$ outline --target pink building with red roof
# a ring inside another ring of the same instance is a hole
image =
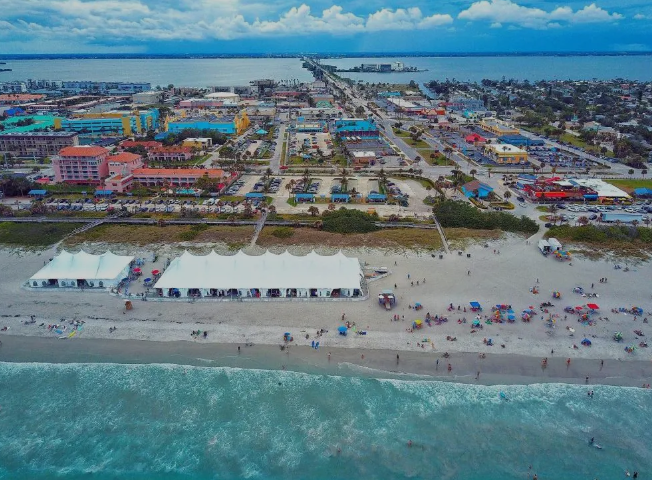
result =
[[[103,147],[93,146],[72,146],[61,149],[58,155],[52,158],[52,163],[55,175],[55,182],[57,183],[66,182],[64,183],[99,185],[109,174],[108,161],[109,151]]]

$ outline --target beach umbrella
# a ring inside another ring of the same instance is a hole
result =
[[[581,306],[577,306],[576,305],[575,310],[580,311],[584,308]]]
[[[417,302],[416,302],[414,306],[417,307],[421,307],[421,303]]]
[[[141,269],[139,268],[135,268],[134,267],[133,272],[138,273],[142,272],[141,271]]]
[[[596,304],[594,303],[590,303],[586,305],[588,306],[587,307],[592,310],[598,310],[599,308],[600,307]]]
[[[347,327],[345,326],[341,326],[339,327],[338,328],[338,332],[345,332],[347,331]]]
[[[152,276],[153,275],[155,276],[159,274],[160,272],[157,268],[156,270],[152,270],[151,274],[152,272]]]
[[[422,325],[422,323],[423,323],[421,319],[416,319],[414,323],[417,325]]]

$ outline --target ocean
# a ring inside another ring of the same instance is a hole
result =
[[[395,380],[348,374],[336,375],[219,367],[198,367],[160,364],[90,364],[0,363],[0,478],[16,480],[75,479],[276,479],[299,478],[324,479],[419,479],[424,478],[482,480],[526,479],[535,472],[541,480],[624,478],[625,470],[649,473],[652,466],[651,390],[594,385],[594,398],[589,398],[585,386],[554,384],[523,386],[478,386],[417,379]],[[591,436],[604,448],[600,450],[587,444]]]
[[[309,82],[313,77],[307,69],[302,68],[302,61],[298,58],[209,58],[83,59],[31,59],[27,60],[5,59],[10,72],[0,72],[0,82],[32,79],[149,82],[154,86],[171,84],[192,87],[247,85],[253,80],[267,78],[278,80]],[[376,83],[408,83],[411,79],[421,84],[433,80],[457,79],[464,81],[479,81],[486,78],[499,80],[503,77],[521,80],[562,79],[612,79],[618,77],[633,80],[652,81],[652,55],[624,56],[508,56],[436,57],[357,58],[324,59],[322,63],[336,65],[341,68],[358,66],[362,63],[388,63],[400,61],[406,65],[428,70],[423,72],[377,74],[369,73],[342,73],[345,77]]]

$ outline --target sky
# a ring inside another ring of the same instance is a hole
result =
[[[560,2],[551,0],[332,0],[196,0],[0,0],[0,54],[59,53],[148,53],[153,54],[220,53],[243,54],[247,53],[430,52],[652,51],[652,0],[572,0]]]

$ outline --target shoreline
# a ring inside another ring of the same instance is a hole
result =
[[[377,349],[326,347],[315,350],[308,346],[291,346],[289,352],[272,345],[254,345],[248,347],[232,343],[196,343],[188,341],[159,342],[155,341],[84,338],[62,342],[55,338],[9,335],[4,337],[0,351],[0,362],[15,363],[52,363],[56,364],[79,363],[154,364],[165,364],[269,370],[283,370],[320,375],[353,376],[407,380],[438,381],[484,385],[526,385],[548,383],[587,385],[586,376],[590,377],[587,388],[598,385],[638,387],[652,382],[652,362],[640,360],[620,360],[606,359],[603,367],[597,359],[573,358],[569,367],[564,356],[549,356],[547,369],[541,368],[541,358],[508,353],[488,354],[483,358],[472,352],[451,352],[449,358],[443,358],[441,353],[418,352]],[[450,363],[453,370],[449,373],[446,366]]]

